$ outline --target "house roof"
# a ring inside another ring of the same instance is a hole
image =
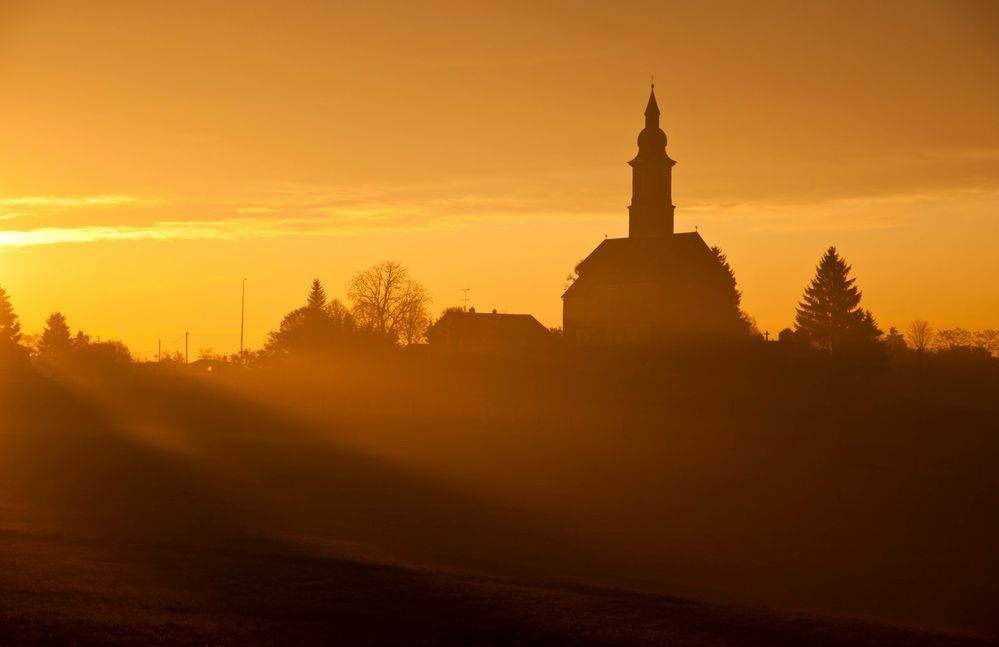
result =
[[[482,313],[471,311],[448,311],[428,331],[427,335],[431,342],[436,335],[457,333],[464,337],[473,336],[481,338],[510,339],[524,339],[548,334],[548,330],[532,315],[524,314]]]
[[[692,269],[707,259],[713,259],[710,249],[697,232],[686,232],[660,237],[604,239],[577,267],[579,276],[565,292],[563,298],[582,295],[595,285],[612,283],[621,284],[646,282],[659,276],[683,274],[686,267]]]

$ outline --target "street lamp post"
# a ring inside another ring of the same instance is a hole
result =
[[[244,348],[244,338],[245,316],[245,290],[246,280],[245,276],[242,280],[241,312],[240,342],[240,349],[239,353],[240,359],[242,359]]]

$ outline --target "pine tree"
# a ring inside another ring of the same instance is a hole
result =
[[[22,335],[19,321],[6,292],[1,286],[0,289],[0,341],[7,341],[16,344],[20,342]]]
[[[815,346],[833,352],[841,349],[845,344],[876,341],[881,334],[871,313],[860,308],[861,292],[855,284],[855,279],[849,276],[852,268],[837,252],[835,247],[830,247],[820,261],[813,278],[796,310],[795,325],[797,331],[804,331]]]
[[[347,334],[353,332],[354,326],[353,319],[346,307],[336,299],[329,300],[319,279],[314,279],[305,305],[287,314],[281,322],[279,329],[270,333],[266,346],[267,351],[278,354],[326,351],[344,342]]]
[[[728,261],[727,257],[719,247],[715,246],[710,249],[718,264],[720,271],[716,272],[717,286],[715,293],[718,299],[719,312],[714,313],[716,319],[715,323],[726,330],[738,331],[743,334],[748,333],[751,327],[750,318],[741,308],[742,291],[738,290],[735,274]]]
[[[74,346],[66,317],[60,313],[56,312],[47,319],[46,325],[38,344],[39,355],[44,360],[48,361],[64,359],[71,351]]]
[[[307,307],[319,309],[323,309],[326,307],[327,299],[326,293],[319,279],[314,279],[311,286],[311,290],[307,302]]]
[[[715,246],[710,249],[727,276],[726,283],[726,296],[730,301],[733,308],[738,311],[740,307],[742,294],[736,287],[737,284],[735,274],[727,260],[727,256],[722,251],[719,247]]]

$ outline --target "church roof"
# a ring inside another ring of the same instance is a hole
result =
[[[563,294],[564,298],[584,295],[595,286],[601,284],[622,284],[647,282],[667,275],[680,280],[691,269],[707,260],[714,260],[710,249],[697,232],[686,232],[661,237],[605,239],[577,266],[578,278]]]

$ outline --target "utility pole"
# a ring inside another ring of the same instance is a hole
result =
[[[189,365],[189,337],[190,333],[185,331],[185,363]]]
[[[464,300],[463,311],[467,312],[468,308],[468,293],[470,292],[470,288],[465,288],[460,290],[464,293]]]
[[[245,315],[245,293],[246,277],[243,277],[242,282],[241,312],[240,344],[239,356],[242,358],[244,350],[244,337]]]
[[[162,341],[160,338],[158,341],[158,345],[157,362],[160,362],[162,359]]]

